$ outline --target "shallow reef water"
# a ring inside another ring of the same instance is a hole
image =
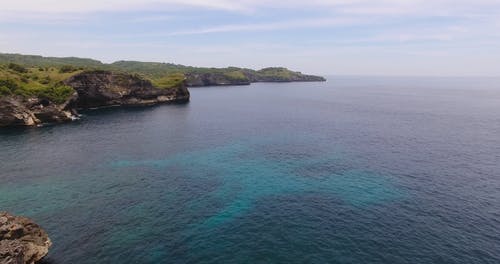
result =
[[[333,76],[325,83],[254,84],[250,86],[192,88],[190,104],[137,108],[105,109],[85,112],[80,121],[62,125],[22,130],[0,130],[0,209],[32,218],[46,229],[54,243],[45,263],[419,263],[500,263],[500,127],[500,80],[485,78],[415,78],[349,77]]]

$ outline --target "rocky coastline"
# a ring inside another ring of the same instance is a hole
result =
[[[229,75],[220,73],[190,73],[186,74],[186,85],[189,87],[222,86],[235,85],[250,85],[251,83],[266,82],[322,82],[327,80],[324,77],[311,75],[306,75],[299,72],[292,72],[285,68],[268,68],[258,71],[246,69],[238,69],[241,74],[238,79]],[[274,71],[270,74],[265,74],[270,71]]]
[[[123,73],[117,73],[109,71],[86,71],[73,76],[63,83],[71,87],[76,91],[64,103],[58,104],[47,99],[38,97],[6,96],[0,97],[0,127],[27,127],[40,126],[46,123],[60,123],[72,121],[78,118],[78,110],[112,106],[145,106],[169,103],[185,103],[189,101],[190,95],[186,87],[185,81],[176,87],[172,88],[157,88],[151,82],[136,75]]]
[[[47,255],[52,243],[46,232],[38,225],[28,218],[18,216],[14,216],[6,212],[0,212],[0,264],[32,264],[36,263],[42,259]]]
[[[236,67],[216,68],[194,67],[168,63],[129,61],[119,61],[108,64],[96,60],[72,57],[62,58],[0,53],[0,127],[35,127],[50,123],[63,123],[78,119],[80,110],[114,106],[146,106],[170,103],[186,103],[191,98],[187,87],[243,85],[259,82],[319,82],[326,81],[324,77],[305,74],[282,67],[270,67],[257,70]]]
[[[107,71],[91,71],[78,74],[65,81],[65,84],[73,88],[77,93],[77,97],[72,106],[77,109],[85,109],[112,106],[143,106],[167,103],[184,103],[189,101],[190,95],[186,87],[185,81],[175,88],[157,88],[148,80],[144,79],[137,75]]]

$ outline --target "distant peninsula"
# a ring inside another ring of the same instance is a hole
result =
[[[79,110],[84,109],[115,106],[134,106],[151,105],[163,103],[184,103],[189,101],[190,94],[187,87],[219,86],[226,85],[248,85],[255,82],[307,82],[326,81],[322,76],[307,75],[280,67],[273,67],[256,70],[235,67],[215,68],[192,67],[168,63],[128,61],[120,61],[108,64],[92,59],[69,57],[64,58],[0,53],[0,127],[25,126],[38,126],[45,123],[60,123],[77,119]]]

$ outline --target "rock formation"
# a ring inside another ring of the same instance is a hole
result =
[[[258,71],[247,69],[234,68],[234,72],[236,76],[220,71],[214,70],[202,73],[196,72],[192,72],[186,73],[187,80],[186,83],[188,87],[216,86],[235,85],[248,85],[257,82],[319,82],[326,81],[326,79],[320,76],[308,75],[297,72],[291,71],[285,68],[277,67],[272,68],[265,68]]]
[[[0,212],[0,264],[33,264],[40,260],[47,255],[48,251],[52,244],[46,232],[39,226],[28,218],[13,216],[5,212]]]
[[[0,127],[25,126],[35,126],[47,123],[60,123],[70,121],[77,119],[77,109],[84,109],[119,105],[126,106],[136,106],[151,105],[163,103],[179,103],[189,101],[190,95],[186,87],[185,81],[176,87],[170,88],[157,88],[151,82],[136,75],[106,71],[91,71],[78,74],[65,81],[67,85],[72,87],[76,92],[63,104],[56,104],[47,99],[38,97],[32,97],[28,98],[19,96],[0,96]]]
[[[190,94],[184,83],[178,87],[170,88],[156,88],[151,82],[136,75],[106,71],[91,71],[78,74],[65,81],[65,83],[75,89],[78,94],[78,98],[75,102],[75,107],[81,109],[120,105],[129,106],[151,105],[163,103],[188,102]]]
[[[248,85],[251,83],[249,79],[245,78],[241,79],[233,78],[229,78],[225,75],[221,73],[190,73],[186,75],[187,79],[186,82],[187,86],[191,87],[214,86],[237,85]]]
[[[33,126],[40,125],[44,123],[60,123],[70,121],[76,119],[76,113],[70,106],[75,99],[76,93],[66,102],[58,105],[48,100],[35,97],[29,98],[25,98],[18,96],[12,96],[0,97],[0,127],[5,126]]]

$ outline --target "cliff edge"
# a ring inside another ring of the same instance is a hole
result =
[[[77,100],[74,101],[74,108],[83,109],[111,106],[132,106],[151,105],[163,103],[181,103],[189,101],[190,95],[186,87],[184,79],[171,87],[160,88],[155,86],[148,80],[144,79],[137,75],[107,71],[90,71],[77,74],[65,81],[65,84],[73,88],[77,93]]]
[[[5,212],[0,212],[0,264],[33,264],[40,260],[47,255],[48,251],[52,244],[52,243],[46,232],[38,225],[31,220],[24,217],[14,216]]]

